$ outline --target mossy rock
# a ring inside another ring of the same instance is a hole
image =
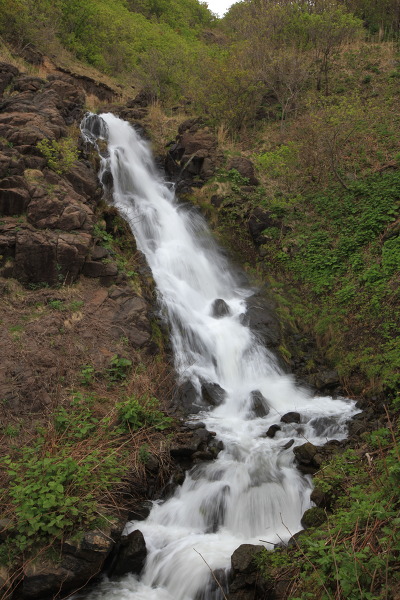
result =
[[[313,527],[318,527],[327,520],[327,516],[325,510],[319,507],[314,507],[305,511],[301,520],[301,524],[305,529]]]

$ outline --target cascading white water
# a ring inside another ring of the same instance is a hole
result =
[[[272,354],[259,343],[244,321],[246,298],[253,292],[242,287],[225,258],[213,241],[202,218],[195,212],[177,203],[172,189],[157,173],[148,146],[129,124],[110,114],[88,115],[81,124],[83,135],[92,142],[100,138],[108,142],[108,155],[102,158],[101,176],[111,171],[113,182],[113,203],[130,225],[140,250],[144,253],[156,283],[161,303],[169,319],[177,373],[180,380],[189,380],[200,393],[203,382],[219,385],[226,392],[222,403],[211,410],[201,412],[191,420],[199,420],[223,442],[223,449],[215,461],[196,466],[168,501],[155,503],[147,520],[127,524],[127,533],[139,528],[147,541],[148,557],[140,582],[132,575],[117,581],[106,581],[88,596],[92,600],[173,600],[218,599],[220,592],[209,587],[210,569],[228,569],[233,551],[241,544],[267,542],[269,548],[300,530],[302,513],[310,506],[311,478],[302,475],[295,467],[293,449],[284,447],[292,438],[296,446],[309,441],[319,446],[329,439],[344,439],[346,432],[346,421],[357,412],[352,401],[327,397],[313,397],[304,389],[295,386],[292,378],[282,373]],[[301,413],[301,425],[280,423],[281,416],[290,411]],[[265,416],[256,416],[254,409],[254,391],[262,405]],[[279,423],[281,428],[272,439],[264,436],[270,425]],[[222,313],[216,310],[216,300],[223,308]]]

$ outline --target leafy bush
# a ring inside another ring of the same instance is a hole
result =
[[[47,161],[47,165],[58,174],[61,175],[69,171],[72,166],[78,159],[78,151],[76,147],[76,142],[70,138],[63,138],[58,141],[54,140],[43,139],[36,144],[38,148]]]

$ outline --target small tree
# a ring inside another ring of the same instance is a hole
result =
[[[328,95],[328,75],[332,58],[335,53],[345,44],[358,37],[362,34],[362,21],[346,11],[342,6],[323,3],[322,6],[317,2],[313,7],[313,11],[302,13],[301,18],[306,44],[313,49],[316,62],[319,67],[317,71],[317,89],[320,90],[324,81],[326,95]]]

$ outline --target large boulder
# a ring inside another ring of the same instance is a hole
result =
[[[107,558],[121,534],[120,528],[110,528],[106,531],[95,530],[84,533],[78,540],[71,539],[64,541],[59,561],[55,562],[51,559],[40,556],[34,561],[27,562],[23,572],[24,577],[21,588],[18,592],[18,597],[24,600],[36,600],[40,598],[54,597],[60,593],[64,595],[67,592],[76,590],[88,583],[91,579],[100,573]]]
[[[26,285],[55,285],[63,283],[70,283],[76,280],[81,272],[86,258],[89,252],[92,239],[91,235],[87,233],[63,233],[46,230],[38,231],[30,227],[16,233],[15,262],[13,276]]]
[[[229,586],[229,592],[227,595],[227,600],[260,600],[265,597],[265,591],[258,570],[256,563],[256,558],[265,548],[260,545],[243,544],[232,553],[231,562],[232,569],[231,576],[231,582]]]
[[[321,466],[323,459],[319,451],[320,449],[309,442],[307,442],[299,446],[295,447],[293,451],[295,455],[298,467],[300,471],[306,474],[313,474],[318,471]]]
[[[173,177],[178,177],[190,180],[198,175],[202,180],[206,180],[213,175],[217,167],[222,164],[222,157],[217,151],[217,139],[215,133],[208,127],[204,126],[200,119],[190,119],[181,124],[176,142],[171,144],[168,154],[165,166],[168,173]]]
[[[147,550],[145,540],[141,531],[139,530],[135,530],[128,535],[122,537],[119,550],[115,559],[110,575],[119,577],[128,573],[140,574],[144,566],[147,554]]]

